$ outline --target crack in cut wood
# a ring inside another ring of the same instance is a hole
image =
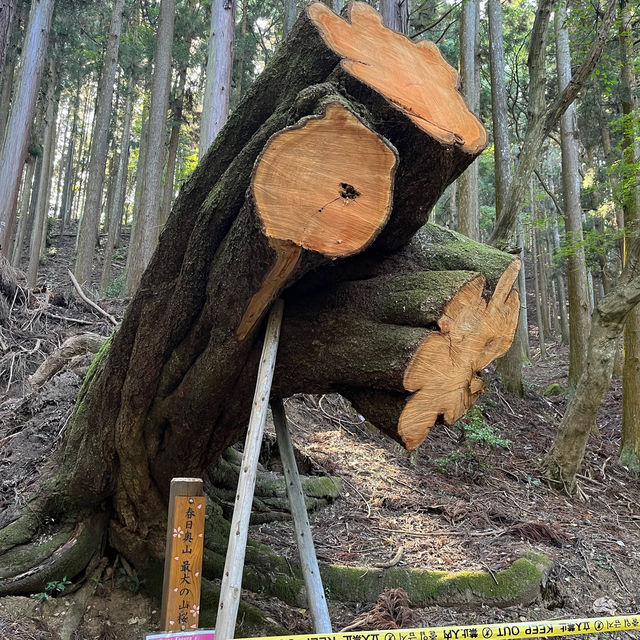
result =
[[[343,203],[347,204],[361,195],[361,193],[353,186],[347,183],[342,182],[344,183],[340,183],[340,189],[338,197],[333,199],[317,210],[318,213],[322,213],[326,207],[335,202],[341,198],[346,202]]]

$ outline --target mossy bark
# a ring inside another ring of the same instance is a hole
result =
[[[258,468],[252,508],[251,525],[274,520],[284,520],[290,518],[290,510],[285,480],[283,475]],[[231,447],[207,472],[207,495],[222,502],[224,515],[230,519],[235,500],[242,457],[240,453]],[[326,506],[339,497],[342,485],[341,479],[336,477],[300,475],[307,509],[310,512]]]

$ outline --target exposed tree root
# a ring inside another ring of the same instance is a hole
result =
[[[485,605],[502,607],[532,602],[541,596],[551,567],[551,561],[542,554],[528,552],[505,569],[491,573],[471,571],[457,573],[394,567],[390,568],[356,567],[325,565],[320,567],[324,586],[330,600],[345,602],[376,603],[382,590],[401,588],[405,590],[413,607],[460,604]],[[252,591],[276,597],[292,606],[305,606],[304,583],[300,569],[262,544],[248,540],[243,586]],[[219,507],[210,510],[206,525],[203,574],[210,579],[220,578],[222,574],[230,525],[222,516]]]
[[[282,474],[267,471],[260,465],[258,470],[252,510],[251,523],[256,524],[276,520],[284,520],[289,518],[289,504],[286,491],[286,484]],[[206,493],[221,503],[225,517],[230,517],[233,508],[242,457],[240,453],[231,447],[225,452],[220,460],[208,471]],[[341,479],[332,477],[302,475],[301,480],[308,512],[313,511],[328,505],[338,497],[341,489]]]
[[[7,540],[20,541],[0,557],[0,595],[25,594],[43,591],[48,582],[66,577],[72,579],[85,570],[93,556],[102,551],[107,522],[105,514],[95,514],[75,524],[67,523],[47,525],[45,520],[40,520],[44,525],[40,531],[33,531],[32,522],[24,522],[23,518],[17,520],[3,530],[5,546]],[[21,523],[31,525],[28,529],[34,535],[33,539],[25,543],[24,536],[15,535],[16,528],[20,527]],[[9,528],[14,536],[6,535]]]
[[[36,388],[41,386],[58,372],[68,365],[70,369],[75,371],[89,356],[89,364],[94,355],[98,352],[106,338],[93,333],[85,333],[68,338],[62,345],[46,358],[29,379],[30,383]]]

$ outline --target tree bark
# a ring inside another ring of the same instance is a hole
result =
[[[19,210],[19,215],[16,232],[11,244],[11,251],[8,259],[13,267],[17,268],[21,259],[25,235],[24,231],[26,227],[26,219],[28,215],[30,199],[37,161],[37,158],[30,156],[27,160],[23,186]]]
[[[496,219],[500,218],[505,204],[511,179],[511,158],[507,118],[508,109],[505,76],[502,19],[502,12],[499,0],[489,0],[488,5],[490,44],[490,61],[495,178]],[[497,371],[503,383],[508,390],[520,396],[524,393],[522,378],[523,351],[525,340],[528,346],[528,329],[523,307],[516,336],[508,352],[497,362]],[[523,287],[524,283],[524,265],[522,265],[519,280],[519,287],[521,304],[526,304],[526,291]],[[477,167],[476,165],[475,188],[477,194]],[[521,223],[519,229],[521,236]]]
[[[113,197],[108,215],[110,220],[108,237],[105,243],[105,250],[103,258],[103,266],[100,285],[100,296],[104,297],[111,281],[113,256],[117,243],[125,200],[129,158],[131,125],[133,113],[133,107],[132,86],[127,93],[124,111],[124,117],[119,160]]]
[[[10,41],[12,22],[15,11],[17,0],[0,0],[0,70],[2,70],[4,66],[6,58],[6,52]]]
[[[640,192],[637,167],[637,130],[633,115],[637,109],[637,101],[635,93],[636,83],[634,67],[631,6],[626,2],[620,2],[619,39],[622,63],[622,111],[624,119],[623,126],[623,171],[625,183],[623,204],[625,235],[625,254],[638,232],[638,222],[640,218]],[[620,462],[636,473],[640,473],[640,310],[636,308],[629,312],[624,328],[623,345],[624,359],[622,376],[623,382],[623,411]],[[629,258],[625,255],[625,261]]]
[[[536,320],[538,328],[538,337],[540,352],[540,359],[547,359],[545,333],[542,318],[540,293],[541,289],[540,283],[542,279],[539,276],[541,261],[538,251],[539,249],[537,239],[537,225],[538,221],[535,209],[535,193],[534,189],[533,178],[530,179],[530,212],[532,224],[531,231],[532,257],[534,276],[534,284],[536,307]]]
[[[49,210],[53,163],[55,152],[55,139],[57,108],[57,103],[55,93],[56,75],[54,65],[51,61],[48,82],[46,102],[44,146],[42,158],[42,173],[39,185],[38,202],[31,233],[29,262],[27,273],[27,285],[31,288],[35,288],[39,265],[43,238],[46,233],[46,228]]]
[[[462,7],[462,15],[460,31],[460,71],[462,86],[462,92],[471,110],[477,113],[479,105],[479,95],[476,91],[475,65],[476,23],[476,0],[465,0]],[[478,170],[477,163],[473,163],[459,179],[457,196],[458,210],[458,231],[475,240],[480,240],[478,197]]]
[[[283,35],[286,37],[291,31],[294,25],[297,18],[298,9],[296,0],[285,0],[285,10],[283,30]]]
[[[408,35],[409,27],[409,13],[408,0],[381,0],[380,6],[383,23],[388,27],[405,35]]]
[[[562,115],[560,121],[562,156],[562,169],[566,238],[569,247],[568,260],[569,328],[570,333],[569,346],[569,386],[573,391],[585,367],[590,323],[590,311],[586,265],[582,228],[582,210],[580,196],[580,180],[578,150],[577,116],[574,104],[570,104]],[[560,93],[568,86],[571,78],[571,60],[567,25],[566,2],[562,0],[557,8],[555,17],[556,37],[556,51],[558,74],[558,84]]]
[[[177,84],[175,91],[175,96],[172,107],[172,114],[171,118],[172,122],[168,148],[167,161],[161,213],[159,223],[159,229],[163,228],[168,218],[174,195],[174,189],[175,173],[179,143],[179,136],[182,123],[182,116],[185,92],[185,88],[187,69],[186,64],[180,71]]]
[[[199,151],[199,159],[203,156],[226,121],[229,113],[229,106],[233,65],[233,51],[235,28],[236,0],[213,0],[212,4],[211,25],[209,37],[208,59],[206,73],[206,83],[202,111]]]
[[[600,301],[594,311],[588,345],[588,354],[585,368],[563,417],[559,430],[545,459],[544,465],[548,478],[572,494],[576,489],[576,477],[581,465],[589,436],[595,423],[596,417],[609,387],[620,334],[629,313],[640,301],[640,238],[636,238],[629,252],[627,262],[616,287]]]
[[[124,0],[114,0],[102,74],[100,79],[91,142],[91,148],[87,181],[86,200],[78,233],[78,243],[74,274],[81,285],[90,285],[96,243],[99,227],[103,190],[103,185],[108,147],[108,135],[111,116],[111,107],[117,66],[119,45],[123,19]]]
[[[5,136],[0,154],[0,254],[7,255],[9,242],[15,222],[15,211],[23,165],[26,158],[30,129],[44,65],[54,4],[54,0],[33,0],[23,46],[19,88],[12,103]]]
[[[161,203],[163,170],[166,156],[165,146],[166,136],[166,123],[168,110],[176,0],[161,0],[151,88],[151,95],[144,169],[137,224],[139,228],[138,232],[139,244],[130,248],[131,258],[127,273],[127,289],[130,294],[137,288],[143,272],[150,260],[156,245],[158,235],[159,213]]]
[[[18,55],[17,51],[15,47],[10,47],[5,58],[5,64],[0,66],[0,149],[3,142],[12,96],[14,74]]]
[[[64,163],[64,179],[60,210],[60,221],[59,234],[61,238],[69,218],[71,207],[71,199],[73,175],[73,165],[75,140],[77,136],[77,124],[80,100],[80,79],[78,78],[77,90],[74,101],[72,122],[70,139]]]

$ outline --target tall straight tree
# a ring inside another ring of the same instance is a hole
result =
[[[462,87],[462,92],[472,112],[477,112],[479,108],[479,93],[476,78],[476,17],[477,9],[475,0],[465,0],[462,7],[460,34],[460,71]],[[458,230],[472,239],[479,240],[478,167],[476,160],[458,180]]]
[[[103,184],[108,146],[108,135],[111,116],[111,105],[117,68],[118,54],[123,18],[124,0],[114,0],[112,9],[111,22],[102,72],[98,87],[98,93],[95,112],[87,181],[86,199],[82,217],[78,232],[78,241],[76,261],[74,271],[76,279],[82,284],[90,284],[92,267],[99,225],[103,190]]]
[[[528,61],[529,79],[529,98],[527,108],[527,128],[521,147],[519,158],[502,213],[491,235],[490,243],[501,249],[510,249],[516,244],[517,222],[522,204],[529,185],[529,178],[538,160],[541,147],[562,114],[575,99],[587,78],[591,75],[607,41],[615,13],[616,0],[607,0],[607,6],[598,31],[582,63],[567,85],[549,105],[545,105],[546,73],[545,61],[547,33],[551,12],[557,0],[539,0],[530,40]]]
[[[30,251],[27,275],[27,285],[32,288],[36,285],[38,271],[41,252],[41,246],[46,233],[52,176],[53,161],[55,154],[55,148],[57,105],[55,86],[56,82],[56,72],[54,64],[50,60],[47,84],[44,143],[42,158],[42,169],[37,202],[36,214],[33,221],[30,243]]]
[[[496,214],[499,219],[506,200],[511,179],[511,157],[507,117],[508,111],[505,75],[503,32],[502,25],[502,12],[500,0],[488,0],[489,33],[492,109],[494,149]],[[522,396],[524,392],[522,377],[523,345],[527,330],[525,316],[521,305],[520,319],[514,340],[507,354],[499,360],[497,365],[499,374],[506,387],[512,392]],[[526,299],[526,291],[523,287],[524,283],[524,263],[522,264],[519,282],[520,300]]]
[[[540,353],[540,359],[546,359],[547,357],[544,324],[542,320],[541,291],[541,283],[542,279],[539,277],[541,261],[539,253],[537,221],[537,215],[535,209],[535,192],[534,188],[533,177],[531,177],[530,184],[530,215],[532,223],[531,228],[532,261],[533,265],[536,315]]]
[[[116,247],[126,194],[126,189],[130,144],[130,136],[133,111],[133,86],[130,78],[124,110],[124,118],[122,128],[122,133],[114,193],[108,213],[109,219],[109,229],[104,251],[102,272],[100,286],[100,295],[105,296],[111,280],[113,255]]]
[[[0,0],[0,68],[1,70],[5,62],[6,52],[9,43],[13,18],[15,11],[17,0]]]
[[[231,90],[236,5],[235,0],[212,0],[212,6],[211,25],[209,39],[205,89],[200,129],[199,158],[203,156],[226,121],[229,113],[229,105]]]
[[[64,170],[64,177],[60,210],[60,218],[59,233],[61,237],[64,233],[64,229],[69,218],[71,201],[71,185],[73,173],[73,167],[74,149],[77,133],[77,127],[80,99],[80,76],[78,76],[77,90],[74,99],[73,108],[73,112],[70,138],[64,163],[60,170]]]
[[[625,254],[627,254],[633,236],[637,235],[640,210],[637,161],[638,157],[636,143],[637,130],[634,116],[637,109],[636,84],[634,69],[631,3],[621,0],[619,12],[619,38],[622,64],[621,77],[623,128],[623,138],[624,198],[623,203],[625,234]],[[629,313],[624,327],[623,399],[623,414],[620,459],[621,463],[636,472],[640,473],[640,308],[636,307]]]
[[[569,328],[570,332],[569,351],[569,388],[574,389],[586,366],[587,344],[590,327],[590,309],[582,225],[582,210],[580,196],[580,180],[578,145],[577,116],[573,101],[561,116],[560,120],[562,159],[562,174],[566,236],[569,247],[568,262]],[[555,19],[557,71],[559,92],[563,91],[571,80],[571,59],[567,21],[566,0],[561,0],[556,10]]]
[[[175,89],[175,94],[171,108],[171,131],[170,131],[164,187],[159,223],[159,227],[164,226],[169,214],[173,199],[175,175],[179,143],[180,131],[182,123],[186,78],[188,69],[186,63],[179,71],[177,83]]]
[[[381,0],[380,9],[384,24],[390,28],[407,35],[409,28],[409,15],[408,0]]]
[[[15,211],[23,166],[26,157],[30,132],[36,101],[44,67],[55,0],[33,0],[23,46],[18,89],[11,106],[6,132],[0,154],[0,255],[7,255],[9,241],[15,221]]]
[[[165,143],[166,137],[166,123],[168,110],[176,0],[161,0],[152,79],[145,164],[138,178],[143,180],[138,216],[139,238],[139,245],[130,251],[130,259],[128,263],[127,286],[128,293],[133,293],[137,287],[143,272],[150,260],[154,250],[157,238],[157,227],[163,191],[162,186],[163,171],[166,155]]]

